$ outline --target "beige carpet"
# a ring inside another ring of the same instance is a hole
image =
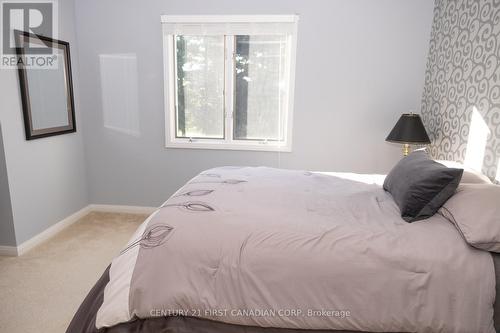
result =
[[[130,238],[135,230],[146,217],[142,215],[107,213],[91,213],[38,247],[19,257],[0,257],[0,332],[17,333],[43,332],[52,333],[64,332],[72,317],[88,292],[114,257]]]

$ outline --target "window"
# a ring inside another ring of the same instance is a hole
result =
[[[253,150],[291,151],[291,139],[297,19],[296,15],[284,16],[162,16],[164,43],[166,115],[166,147]]]

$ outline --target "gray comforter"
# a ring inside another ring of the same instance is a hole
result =
[[[493,332],[493,304],[495,296],[495,277],[493,263],[490,254],[469,247],[451,223],[439,215],[426,220],[410,224],[403,221],[393,200],[377,183],[368,178],[260,168],[218,168],[201,173],[181,189],[141,226],[127,246],[111,265],[110,280],[105,289],[103,303],[97,314],[96,327],[109,327],[132,319],[177,315],[204,318],[232,324],[267,327],[394,332]]]

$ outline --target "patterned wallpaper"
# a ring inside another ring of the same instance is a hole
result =
[[[454,160],[464,162],[467,155],[481,155],[484,148],[483,172],[493,179],[496,175],[500,156],[500,0],[436,0],[434,12],[434,16],[422,103],[422,117],[433,142],[429,151],[434,158]],[[479,121],[484,124],[483,132],[489,133],[485,144],[480,144],[485,140],[469,139],[469,132],[472,132],[471,137],[481,137],[477,130],[469,131],[477,126],[472,123],[474,109],[480,114]],[[467,153],[468,141],[470,147]]]

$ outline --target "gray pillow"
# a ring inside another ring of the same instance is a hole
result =
[[[440,211],[441,214],[455,225],[469,245],[484,250],[496,252],[500,252],[500,186],[489,184],[461,184],[458,189],[456,194],[445,203]]]
[[[463,169],[449,168],[428,158],[427,153],[423,151],[416,151],[403,159],[392,169],[386,178],[383,186],[385,190],[389,192],[401,210],[401,215],[404,220],[408,222],[412,222],[428,218],[434,215],[439,209],[455,192],[460,182],[463,173]]]
[[[464,169],[464,172],[460,182],[460,184],[492,184],[491,180],[485,175],[480,172],[474,170],[458,162],[453,161],[441,160],[437,160],[435,161],[447,167],[456,168],[460,168]]]

